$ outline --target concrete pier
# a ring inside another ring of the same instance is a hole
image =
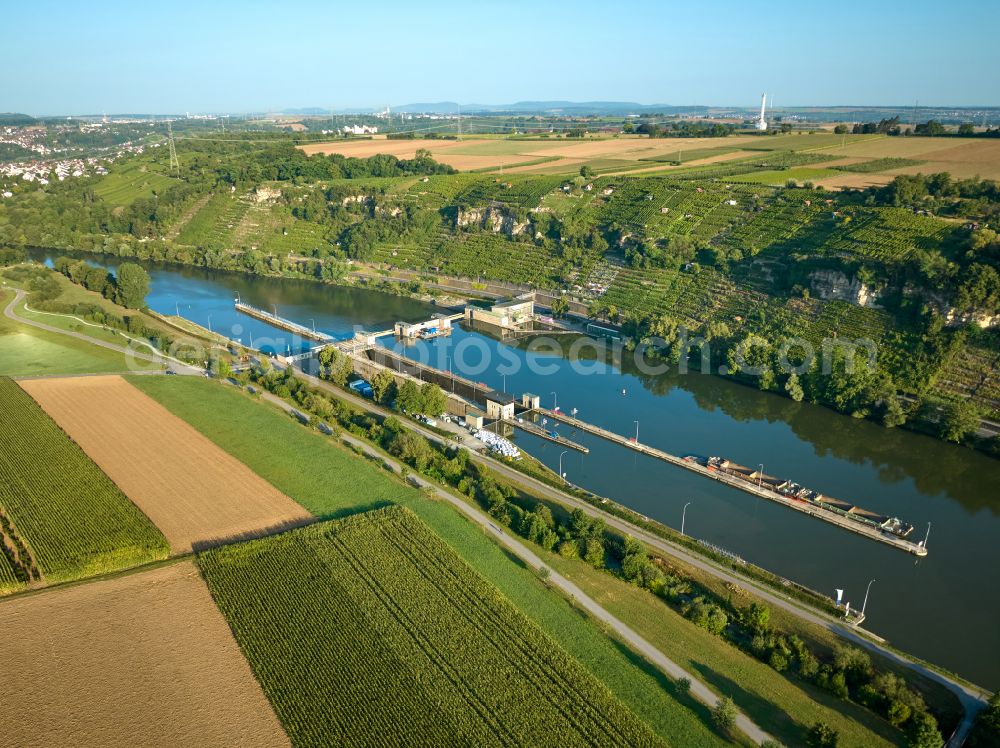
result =
[[[818,507],[806,501],[790,498],[765,488],[756,486],[715,470],[711,470],[697,463],[671,454],[562,413],[537,407],[534,411],[615,443],[686,469],[743,491],[775,502],[795,510],[823,520],[842,528],[920,557],[926,556],[929,551],[921,544],[910,541],[859,521],[853,520],[829,510]]]

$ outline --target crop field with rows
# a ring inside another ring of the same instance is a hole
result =
[[[2,377],[0,381],[0,393],[5,427],[0,434],[0,506],[16,527],[16,533],[30,550],[47,582],[65,581],[127,568],[166,556],[169,550],[165,539],[149,520],[14,381]]]
[[[601,298],[602,305],[615,306],[619,309],[638,312],[640,316],[669,315],[675,319],[700,324],[710,319],[723,301],[734,289],[731,283],[718,273],[705,268],[696,274],[666,269],[647,269],[642,271],[624,267],[615,277],[608,290]]]
[[[954,226],[940,219],[915,214],[911,211],[900,208],[871,208],[852,216],[849,223],[838,221],[831,228],[830,235],[823,238],[821,243],[811,248],[827,254],[845,253],[890,263],[906,260],[915,249],[936,250],[946,244],[955,231]]]
[[[527,210],[538,206],[543,196],[555,189],[565,182],[564,178],[556,176],[552,177],[518,177],[512,176],[485,179],[472,183],[454,195],[452,201],[459,206],[474,207],[481,207],[496,203],[509,207]]]
[[[762,210],[752,214],[718,239],[719,244],[740,249],[744,254],[752,256],[767,248],[791,240],[825,212],[831,212],[817,201],[807,206],[803,200],[780,199],[764,206]]]
[[[549,250],[538,246],[531,242],[512,241],[501,235],[484,232],[458,237],[445,243],[433,256],[431,262],[439,266],[444,273],[466,277],[479,277],[551,288],[556,284],[564,263]]]
[[[925,162],[913,159],[894,157],[884,157],[886,158],[873,159],[852,164],[830,166],[836,170],[855,173],[875,173],[912,166],[916,166]]]
[[[934,394],[951,399],[970,399],[989,417],[1000,420],[1000,351],[976,344],[965,344],[940,373],[934,387]]]
[[[210,590],[294,745],[529,745],[548,746],[661,745],[657,737],[594,678],[462,560],[408,509],[391,507],[258,540],[207,551],[197,558]]]
[[[191,218],[178,234],[178,242],[183,244],[200,245],[211,243],[222,244],[227,240],[249,207],[248,203],[239,196],[223,192],[216,194]]]
[[[7,557],[5,553],[0,552],[0,595],[7,594],[20,588],[24,585],[18,579],[13,566]]]
[[[438,209],[453,202],[458,194],[468,190],[474,189],[476,185],[492,182],[495,178],[476,174],[463,173],[452,175],[433,175],[426,177],[426,183],[422,179],[411,186],[406,193],[406,198],[418,202],[421,206],[433,209]]]
[[[707,180],[751,173],[755,171],[770,171],[800,166],[806,166],[832,160],[830,155],[788,151],[773,151],[763,155],[702,166],[695,166],[665,173],[665,177],[677,180]]]
[[[160,194],[172,186],[182,183],[178,180],[157,171],[150,171],[147,164],[130,164],[126,166],[114,167],[113,171],[102,178],[94,188],[95,193],[105,201],[113,205],[129,205],[137,199],[150,197],[155,193]]]

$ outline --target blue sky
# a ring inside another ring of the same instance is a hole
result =
[[[156,2],[35,2],[4,2],[4,69],[0,76],[0,111],[52,114],[115,112],[256,111],[275,108],[375,106],[444,100],[501,104],[526,99],[615,100],[675,104],[755,105],[765,89],[779,106],[833,104],[1000,105],[1000,56],[997,52],[1000,4],[994,0],[828,2],[620,2],[499,0],[493,3],[459,2],[273,2],[216,0]]]

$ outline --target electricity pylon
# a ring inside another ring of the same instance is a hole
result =
[[[179,172],[179,163],[176,152],[174,138],[172,132],[171,122],[167,121],[169,159],[169,167],[175,174]]]

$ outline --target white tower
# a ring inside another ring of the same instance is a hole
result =
[[[766,131],[768,127],[765,117],[766,97],[766,92],[762,96],[761,108],[759,117],[754,127],[759,131]]]

